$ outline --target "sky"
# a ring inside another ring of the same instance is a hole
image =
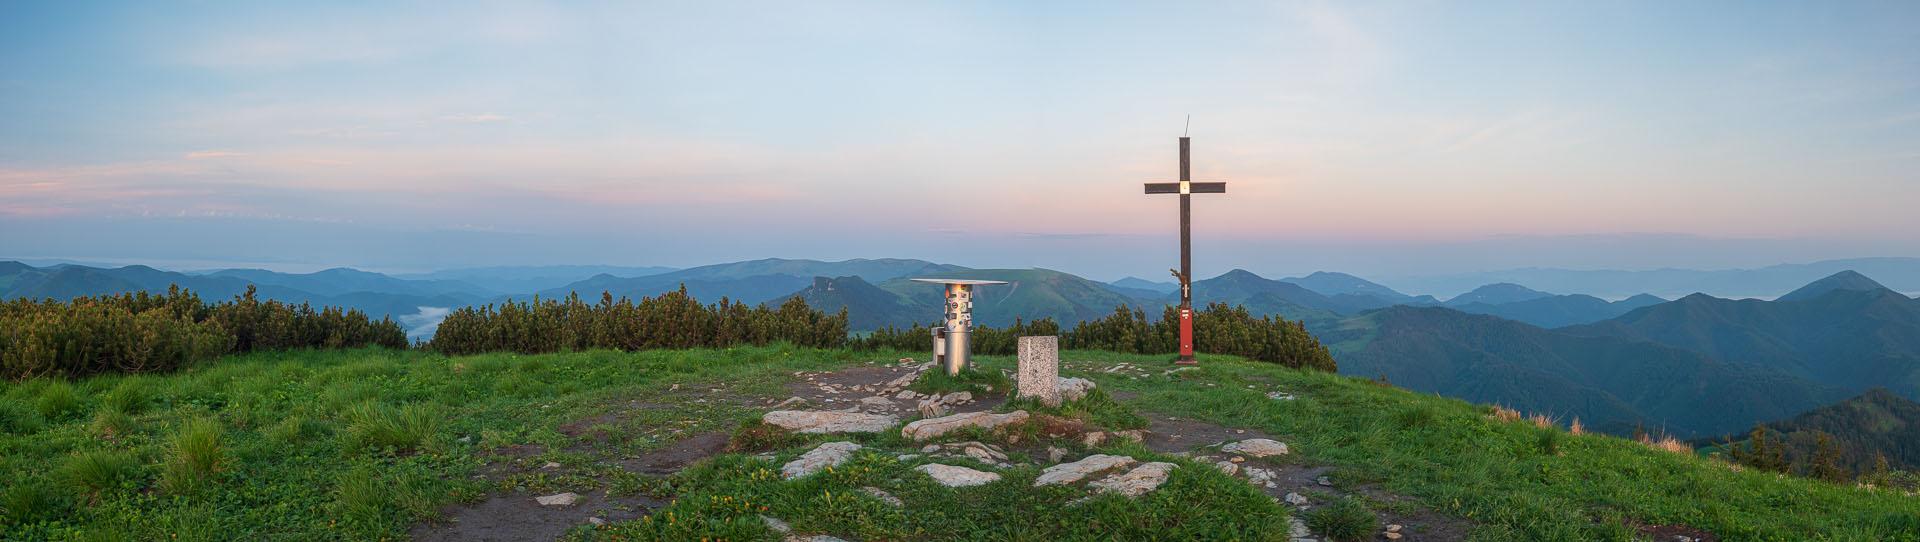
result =
[[[1194,196],[1195,276],[1242,268],[1275,277],[1325,270],[1396,276],[1527,267],[1592,269],[1729,268],[1852,257],[1920,255],[1920,3],[1906,2],[964,2],[334,2],[14,2],[0,8],[0,258],[62,258],[191,268],[241,266],[296,271],[342,266],[398,272],[479,265],[597,264],[686,266],[769,257],[824,259],[910,257],[977,267],[1047,267],[1107,280],[1131,274],[1161,281],[1177,260],[1177,198],[1142,194],[1141,183],[1175,179],[1179,135],[1192,135],[1194,180],[1228,182],[1228,193]]]

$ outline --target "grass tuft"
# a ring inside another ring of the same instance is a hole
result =
[[[135,378],[130,378],[121,382],[110,392],[103,397],[102,406],[107,408],[131,415],[136,415],[144,412],[150,406],[152,397],[144,382]]]
[[[411,451],[430,443],[438,428],[438,417],[431,405],[416,403],[394,409],[375,402],[366,402],[347,411],[347,433],[353,444],[360,448],[373,447],[386,447],[404,451]]]
[[[1570,424],[1568,432],[1573,435],[1582,435],[1586,433],[1583,426],[1577,417],[1574,417]]]
[[[56,381],[42,389],[35,406],[41,416],[50,421],[64,421],[79,417],[83,413],[84,407],[77,391],[72,385],[64,381]]]
[[[10,486],[0,493],[0,508],[5,512],[0,517],[4,519],[4,524],[17,525],[25,525],[55,518],[65,507],[65,502],[57,495],[42,484],[26,482],[21,482]]]
[[[1538,429],[1538,435],[1536,441],[1536,446],[1542,455],[1558,455],[1561,453],[1560,446],[1564,437],[1562,433],[1557,429],[1550,426],[1549,427]]]
[[[0,435],[13,434],[29,434],[37,432],[43,427],[43,420],[37,411],[12,399],[0,398]]]
[[[1410,429],[1423,428],[1431,425],[1438,419],[1438,412],[1432,405],[1423,403],[1399,411],[1396,416],[1396,420],[1402,428]]]
[[[137,431],[138,425],[129,414],[116,408],[109,407],[98,410],[89,426],[90,431],[95,435],[102,438],[112,438],[125,436]]]
[[[137,473],[138,465],[135,460],[123,453],[104,450],[76,452],[69,457],[59,470],[59,475],[70,482],[96,492],[100,492],[117,487],[124,482],[132,479]]]
[[[989,389],[1000,392],[1006,392],[1012,390],[1012,383],[1005,375],[993,370],[963,370],[957,375],[947,375],[941,367],[934,367],[922,373],[907,389],[923,394],[943,394],[964,391],[976,394],[988,393]]]
[[[1333,540],[1348,541],[1368,540],[1379,528],[1379,520],[1375,513],[1354,498],[1344,498],[1334,501],[1328,505],[1303,513],[1304,520],[1313,531]]]
[[[268,430],[268,437],[274,442],[281,445],[290,445],[302,443],[331,433],[332,427],[315,419],[311,416],[303,413],[296,413],[288,416]]]
[[[1664,435],[1657,438],[1644,434],[1639,436],[1637,441],[1654,449],[1677,454],[1694,455],[1695,450],[1672,436]]]

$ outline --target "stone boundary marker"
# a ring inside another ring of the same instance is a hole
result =
[[[1017,397],[1033,397],[1050,406],[1057,406],[1062,402],[1057,384],[1059,365],[1057,336],[1024,336],[1018,338]]]

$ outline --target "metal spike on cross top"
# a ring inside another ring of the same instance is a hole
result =
[[[1179,194],[1180,216],[1180,269],[1173,274],[1179,281],[1181,296],[1179,311],[1180,348],[1176,364],[1196,364],[1193,345],[1193,311],[1191,297],[1191,193],[1226,193],[1226,182],[1192,182],[1190,175],[1190,138],[1184,135],[1179,138],[1179,182],[1145,183],[1145,194]]]

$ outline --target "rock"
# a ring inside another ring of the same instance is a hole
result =
[[[949,411],[946,405],[942,403],[936,398],[922,399],[918,404],[916,408],[923,418],[936,418],[947,415]]]
[[[887,492],[878,488],[868,486],[861,489],[875,498],[893,506],[900,507],[904,506],[904,502]]]
[[[1305,505],[1309,503],[1309,499],[1297,493],[1290,493],[1286,494],[1284,498],[1285,502],[1292,505],[1299,506]]]
[[[1387,532],[1382,534],[1386,539],[1395,540],[1399,539],[1403,536],[1399,533],[1395,532]],[[1692,542],[1691,540],[1681,536],[1683,542]]]
[[[1274,391],[1265,395],[1270,399],[1283,400],[1294,400],[1296,396],[1280,391]]]
[[[1226,461],[1222,461],[1215,464],[1217,468],[1225,474],[1231,476],[1237,474],[1240,468],[1238,464]]]
[[[968,402],[973,400],[972,393],[965,391],[961,391],[944,395],[939,398],[938,402],[944,405],[953,406]]]
[[[909,400],[915,399],[919,394],[911,390],[901,390],[895,397],[896,399]]]
[[[840,465],[850,459],[853,453],[862,448],[858,443],[841,441],[824,443],[809,451],[798,458],[785,464],[782,469],[783,476],[790,479],[803,477],[827,468]]]
[[[1249,483],[1257,487],[1266,487],[1271,488],[1276,486],[1274,479],[1278,476],[1276,472],[1272,470],[1249,466],[1244,468],[1248,478]]]
[[[889,408],[893,406],[892,401],[884,397],[876,396],[861,399],[860,402],[865,405],[878,407]]]
[[[1106,433],[1096,431],[1084,434],[1082,440],[1084,446],[1091,447],[1097,446],[1106,440]]]
[[[914,440],[923,440],[936,437],[951,431],[965,427],[980,427],[991,430],[1003,425],[1025,422],[1029,416],[1026,411],[1020,410],[1009,413],[999,414],[984,412],[964,413],[935,418],[918,420],[908,424],[901,430],[904,437]]]
[[[1229,459],[1230,462],[1235,463],[1240,463],[1245,461],[1244,457],[1234,456]]]
[[[1095,473],[1132,464],[1136,460],[1127,456],[1096,454],[1072,463],[1058,464],[1045,468],[1035,481],[1034,486],[1038,486],[1075,483]]]
[[[597,516],[593,516],[588,518],[588,522],[593,525],[598,526],[602,526],[608,524],[605,520]]]
[[[1328,477],[1322,476],[1317,478],[1316,483],[1321,486],[1331,487],[1332,484]]]
[[[937,482],[948,487],[965,487],[982,485],[996,481],[1001,478],[999,474],[990,472],[985,472],[963,467],[933,463],[917,466],[914,470],[925,472]]]
[[[826,535],[820,535],[802,536],[795,535],[786,537],[783,542],[849,542],[837,537]]]
[[[1289,452],[1287,445],[1283,443],[1268,439],[1250,439],[1227,444],[1221,448],[1222,452],[1245,455],[1255,457],[1266,457],[1276,455],[1283,455]]]
[[[1289,528],[1289,537],[1294,538],[1302,538],[1310,536],[1311,533],[1304,521],[1298,518],[1288,518]]]
[[[1053,446],[1049,446],[1047,450],[1048,460],[1051,463],[1058,463],[1066,456],[1067,452],[1066,450]]]
[[[1177,467],[1174,463],[1153,462],[1140,465],[1125,474],[1115,475],[1089,483],[1087,487],[1104,492],[1116,492],[1129,497],[1135,497],[1157,488],[1166,481],[1170,472]]]
[[[897,417],[889,415],[836,411],[772,411],[763,416],[762,422],[802,433],[880,432],[899,422]]]
[[[562,468],[560,467],[564,466],[559,463],[555,462],[547,462],[539,468],[543,470],[548,469]]]
[[[929,444],[921,449],[921,453],[934,453],[939,451],[943,446],[936,444]]]
[[[1067,378],[1058,380],[1057,391],[1062,401],[1073,401],[1081,399],[1091,390],[1097,386],[1093,381],[1082,378]]]
[[[543,506],[569,506],[575,504],[579,500],[581,496],[575,493],[569,492],[548,496],[536,497],[537,503]]]
[[[765,522],[769,529],[781,533],[786,533],[791,532],[791,526],[785,522],[775,518],[764,515],[758,516]]]
[[[1385,528],[1385,532],[1396,533],[1402,530],[1404,526],[1397,524],[1390,524]]]

